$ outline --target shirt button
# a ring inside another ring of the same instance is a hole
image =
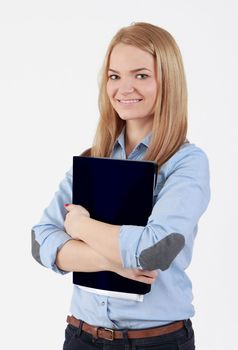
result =
[[[103,307],[105,304],[104,300],[101,304]]]

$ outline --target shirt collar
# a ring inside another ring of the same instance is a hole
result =
[[[122,148],[123,149],[125,149],[125,126],[124,126],[120,134],[116,140],[114,145],[114,149],[118,143]],[[139,144],[143,144],[144,145],[148,148],[150,142],[152,137],[152,132],[150,132],[150,133],[146,135],[143,139],[144,140],[141,140]]]

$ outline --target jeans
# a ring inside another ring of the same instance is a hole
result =
[[[65,341],[63,346],[63,350],[91,350],[95,349],[108,350],[173,350],[195,350],[194,339],[194,332],[192,327],[192,323],[190,319],[185,321],[185,326],[180,330],[167,334],[158,336],[139,339],[128,339],[125,330],[124,335],[124,339],[117,339],[112,341],[99,338],[95,339],[92,335],[85,332],[80,329],[68,324],[65,330]]]

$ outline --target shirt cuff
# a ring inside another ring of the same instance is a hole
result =
[[[120,251],[122,262],[124,268],[131,268],[142,269],[142,268],[139,262],[139,254],[138,249],[141,238],[143,233],[146,228],[143,226],[126,225],[122,225],[120,228],[119,233],[119,237]]]
[[[58,252],[62,247],[65,243],[72,239],[66,232],[59,230],[55,232],[54,232],[48,236],[46,240],[43,243],[40,248],[40,257],[43,265],[62,275],[67,273],[70,271],[64,271],[58,268],[55,262],[56,262],[56,257]]]

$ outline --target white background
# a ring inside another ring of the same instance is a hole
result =
[[[60,0],[22,1],[0,1],[0,77],[1,157],[1,308],[1,341],[6,340],[5,349],[61,350],[64,337],[65,320],[69,307],[72,287],[70,274],[63,277],[38,265],[31,257],[30,236],[31,227],[38,221],[44,209],[49,203],[66,171],[70,168],[73,155],[78,155],[91,145],[98,120],[97,98],[98,94],[97,78],[107,46],[116,31],[134,21],[145,21],[165,28],[174,36],[182,52],[187,77],[189,93],[189,140],[205,150],[210,161],[212,198],[208,209],[201,219],[195,245],[193,260],[188,272],[193,282],[194,302],[196,314],[193,320],[198,350],[214,350],[235,349],[238,328],[237,313],[238,298],[237,279],[237,183],[238,176],[237,165],[237,117],[237,64],[238,60],[237,39],[237,1],[145,0],[115,1],[64,1]]]

